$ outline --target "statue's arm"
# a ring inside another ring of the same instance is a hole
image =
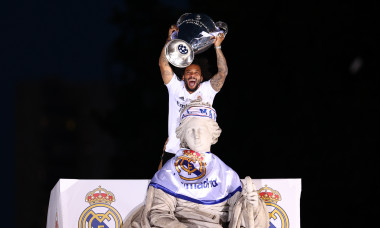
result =
[[[162,78],[165,84],[168,84],[172,78],[173,76],[173,71],[165,55],[165,47],[167,43],[171,40],[171,35],[174,31],[178,31],[178,28],[174,25],[173,25],[169,28],[168,37],[168,38],[161,52],[161,54],[159,58],[159,66]]]
[[[183,228],[188,227],[183,224],[184,223],[179,222],[177,218],[175,217],[174,213],[177,202],[176,198],[166,193],[161,190],[157,189],[154,196],[152,206],[149,215],[150,224],[154,227],[178,228]]]
[[[220,91],[224,83],[228,73],[227,61],[223,53],[221,48],[221,44],[224,39],[224,36],[221,32],[221,35],[216,37],[215,39],[214,46],[216,51],[217,65],[218,71],[210,80],[211,85],[215,91]]]

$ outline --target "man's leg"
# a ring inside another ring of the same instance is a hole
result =
[[[168,141],[168,137],[165,143],[163,148],[163,152],[161,156],[160,162],[158,168],[159,171],[165,163],[167,161],[163,162],[164,154],[165,156],[166,145]]]

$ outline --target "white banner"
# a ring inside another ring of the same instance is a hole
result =
[[[88,180],[66,179],[60,179],[51,192],[49,204],[47,223],[47,228],[120,228],[123,222],[131,212],[144,202],[147,188],[150,180]],[[261,198],[266,202],[268,209],[270,220],[270,228],[300,228],[300,209],[301,179],[254,179],[253,181]]]
[[[259,195],[266,203],[269,214],[269,219],[270,224],[269,228],[300,228],[300,208],[301,186],[301,179],[252,179],[257,189]]]

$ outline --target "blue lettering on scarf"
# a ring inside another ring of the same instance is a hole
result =
[[[208,178],[206,178],[206,180],[202,182],[198,183],[182,183],[184,187],[184,188],[189,189],[199,189],[208,188],[217,187],[218,185],[217,181],[216,179],[212,180],[208,180]]]

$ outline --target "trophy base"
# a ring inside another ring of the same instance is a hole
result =
[[[188,66],[193,62],[194,58],[194,51],[191,45],[185,41],[180,39],[175,39],[168,42],[165,47],[165,54],[168,61],[173,65],[180,68],[184,68]]]

